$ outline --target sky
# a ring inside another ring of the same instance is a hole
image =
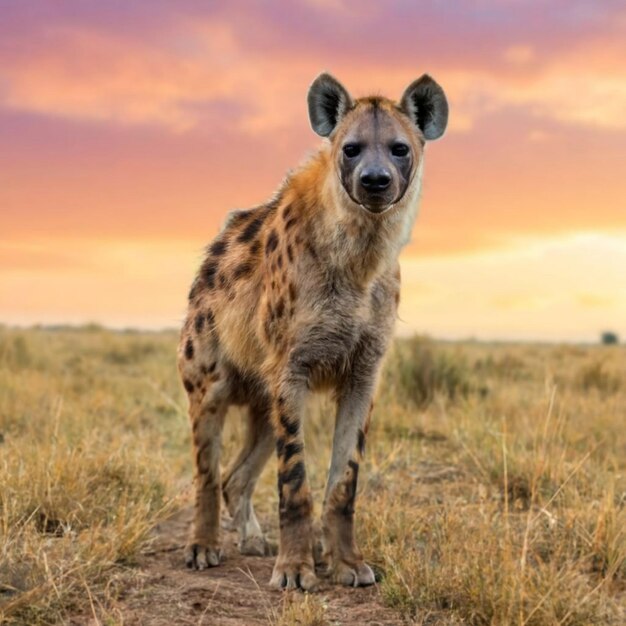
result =
[[[321,144],[307,122],[306,91],[318,72],[331,71],[354,96],[380,93],[398,99],[411,81],[427,71],[444,87],[451,105],[447,135],[427,146],[422,202],[412,239],[401,255],[403,282],[398,333],[425,333],[436,337],[594,342],[603,330],[626,332],[626,3],[609,0],[360,1],[334,0],[231,2],[189,1],[0,0],[0,323],[18,325],[96,322],[115,327],[177,328],[185,315],[186,295],[206,243],[216,234],[228,210],[255,205],[270,197],[286,173]]]

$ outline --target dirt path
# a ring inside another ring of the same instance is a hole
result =
[[[186,570],[183,564],[183,546],[192,511],[189,507],[158,526],[154,542],[149,552],[141,556],[139,561],[138,584],[129,586],[120,599],[115,612],[125,625],[170,626],[174,624],[217,626],[254,626],[277,623],[286,602],[304,600],[300,592],[281,593],[267,588],[273,565],[274,557],[242,557],[235,546],[236,534],[230,531],[223,531],[223,544],[227,558],[220,567],[201,572]],[[351,589],[323,584],[314,598],[326,606],[325,616],[330,624],[385,626],[401,624],[403,620],[395,613],[381,604],[377,587]]]

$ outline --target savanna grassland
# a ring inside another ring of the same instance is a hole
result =
[[[353,624],[438,624],[557,625],[623,624],[626,620],[626,348],[433,342],[420,338],[398,341],[388,358],[370,432],[357,503],[357,526],[361,547],[380,579],[375,589],[344,589],[326,585],[315,595],[267,591],[272,558],[237,557],[228,531],[223,538],[227,559],[220,569],[188,573],[182,566],[182,544],[190,504],[191,456],[185,397],[175,372],[176,333],[114,333],[93,326],[79,329],[0,329],[0,622],[16,624]],[[333,415],[329,399],[319,398],[310,403],[306,423],[307,461],[318,514],[329,457]],[[256,509],[271,538],[277,535],[275,461],[268,463],[255,495]],[[225,432],[225,460],[233,456],[243,425],[234,410]]]

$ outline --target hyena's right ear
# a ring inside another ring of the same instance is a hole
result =
[[[327,73],[321,73],[310,86],[307,98],[310,122],[313,130],[322,137],[328,137],[333,131],[340,119],[352,105],[352,100],[346,89],[332,76]]]

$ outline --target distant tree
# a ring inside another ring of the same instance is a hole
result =
[[[619,343],[619,339],[618,335],[614,332],[610,331],[606,331],[601,333],[601,343],[604,345],[615,345]]]

